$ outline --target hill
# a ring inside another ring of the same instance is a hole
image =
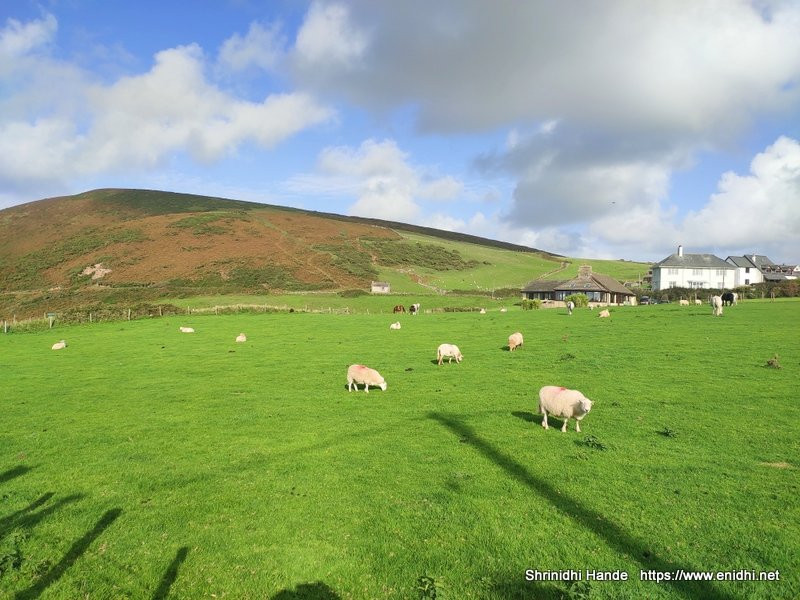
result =
[[[0,306],[1,310],[38,314],[45,305],[48,309],[98,302],[150,300],[161,297],[206,294],[259,293],[368,289],[371,280],[388,280],[396,292],[419,293],[459,290],[480,291],[521,285],[530,280],[556,271],[565,276],[578,269],[572,260],[546,251],[468,235],[406,224],[204,196],[147,190],[101,189],[76,195],[40,200],[0,211]],[[635,278],[647,265],[607,260],[608,265],[595,265],[596,270],[624,279]]]

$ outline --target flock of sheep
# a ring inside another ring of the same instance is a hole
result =
[[[579,391],[557,386],[543,386],[539,392],[538,412],[543,416],[542,425],[545,429],[549,429],[547,419],[548,414],[563,419],[562,432],[566,432],[569,419],[574,417],[576,424],[576,431],[580,432],[580,422],[592,408],[592,402]],[[388,384],[378,371],[364,365],[354,364],[348,367],[347,374],[348,391],[352,391],[354,387],[358,392],[358,386],[363,385],[367,394],[371,385],[385,391]],[[437,349],[437,364],[441,365],[446,357],[450,364],[454,358],[458,364],[463,360],[463,355],[456,344],[443,343]],[[509,335],[508,342],[509,351],[513,351],[523,345],[523,336],[519,331]],[[722,316],[723,296],[711,296],[710,301],[714,316]],[[52,345],[52,350],[61,350],[68,346],[64,339]],[[235,339],[236,344],[248,341],[245,333],[240,333]],[[194,328],[181,326],[178,330],[182,333],[194,333]],[[605,308],[599,314],[600,319],[610,317],[610,312]],[[400,322],[395,322],[390,325],[390,329],[398,331],[401,327]],[[732,298],[724,299],[735,306],[737,295],[732,293]],[[568,314],[572,314],[575,305],[571,301],[567,305]],[[678,304],[688,306],[690,301],[681,299]],[[418,313],[420,305],[416,304],[412,314]],[[697,298],[694,304],[703,304]],[[481,314],[485,314],[485,310],[481,309]]]

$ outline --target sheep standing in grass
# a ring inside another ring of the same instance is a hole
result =
[[[390,329],[393,330],[397,330],[401,329],[401,325],[400,322],[395,322],[391,324],[390,325]]]
[[[247,337],[246,337],[245,333],[241,333],[236,337],[235,342],[238,343],[243,343],[247,341]]]
[[[702,305],[702,300],[698,299],[695,299],[694,301],[695,305]]]
[[[448,344],[441,344],[437,350],[437,357],[438,365],[442,365],[443,358],[448,357],[449,361],[447,362],[451,363],[454,357],[459,364],[463,360],[463,356],[456,345]]]
[[[680,299],[679,301],[679,305],[682,306],[689,306],[689,301],[685,299]]]
[[[566,307],[568,311],[568,314],[571,315],[575,307],[575,303],[571,300],[567,302]]]
[[[64,349],[67,345],[66,340],[62,340],[58,342],[54,344],[53,343],[52,350],[57,350]]]
[[[587,398],[579,391],[557,386],[545,386],[540,389],[538,410],[543,416],[542,425],[545,429],[549,429],[547,419],[548,414],[564,419],[561,432],[566,432],[569,418],[574,418],[576,422],[576,431],[580,432],[580,422],[592,408],[592,401]]]
[[[509,351],[513,351],[519,346],[523,345],[523,337],[520,332],[516,332],[511,334],[508,339],[508,343]]]
[[[598,314],[598,318],[608,318],[610,317],[610,313],[608,309],[604,309]]]
[[[181,326],[179,329],[181,333],[193,333],[196,331],[193,329],[194,328]]]
[[[352,391],[353,386],[358,392],[358,384],[365,384],[364,392],[369,393],[369,386],[378,386],[383,392],[388,388],[384,378],[375,370],[363,365],[354,364],[349,367],[347,373],[347,377],[348,391]]]
[[[712,311],[714,316],[722,316],[723,312],[723,306],[722,297],[715,295],[710,298],[710,303],[712,307]]]

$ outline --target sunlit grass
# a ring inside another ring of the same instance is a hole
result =
[[[401,331],[389,331],[392,314],[253,314],[179,317],[57,328],[49,332],[0,336],[0,424],[0,597],[263,598],[417,598],[422,585],[437,589],[437,598],[574,598],[582,589],[565,582],[525,582],[525,570],[620,569],[630,573],[629,582],[592,582],[589,598],[797,598],[800,594],[800,506],[797,502],[800,435],[797,383],[800,369],[800,302],[744,302],[715,319],[706,307],[663,305],[612,309],[612,319],[598,320],[594,312],[580,309],[571,317],[559,310],[403,315]],[[576,387],[596,402],[580,433],[543,430],[535,413],[537,389],[546,383]],[[640,570],[780,570],[781,582],[685,584],[640,582]],[[346,392],[345,370],[354,361],[377,368],[388,381],[388,391]],[[460,364],[434,364],[437,344],[458,343],[466,359]],[[523,331],[526,344],[512,354],[504,349],[509,332]],[[70,344],[62,352],[49,349],[58,338]],[[782,369],[765,366],[777,352]],[[194,326],[196,334],[179,334],[179,325]],[[240,331],[249,335],[246,345],[233,342]]]

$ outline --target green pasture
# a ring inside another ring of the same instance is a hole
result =
[[[612,308],[611,319],[597,319],[597,311],[519,310],[401,316],[402,330],[389,331],[394,315],[302,313],[195,315],[55,328],[49,331],[0,335],[0,598],[76,598],[417,599],[613,598],[686,599],[792,599],[800,597],[800,404],[798,400],[800,301],[744,302],[715,319],[707,306],[662,305]],[[556,417],[545,432],[536,413],[536,391],[546,383],[578,388],[596,402],[579,432],[560,433]],[[778,572],[779,581],[648,582],[639,574],[677,571]],[[350,363],[365,363],[383,373],[389,389],[348,393],[344,374]],[[458,344],[465,357],[461,364],[435,365],[436,346],[443,342]],[[582,581],[526,581],[526,571],[580,571]],[[585,581],[585,570],[626,572],[629,581]],[[505,349],[508,334],[521,330],[526,343],[512,354]],[[56,353],[49,347],[64,338],[69,347]],[[196,328],[194,335],[177,332],[182,324]],[[240,331],[249,336],[246,344],[233,343]],[[780,368],[766,366],[777,353]]]

